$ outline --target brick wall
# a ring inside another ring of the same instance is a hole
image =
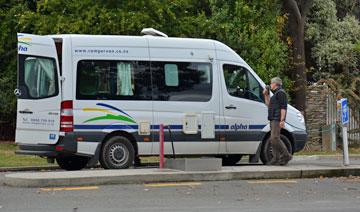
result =
[[[328,87],[325,85],[312,84],[314,85],[309,86],[307,90],[306,105],[305,118],[308,131],[308,140],[306,148],[307,150],[320,151],[321,149],[321,142],[322,138],[321,132],[321,128],[326,125],[327,97],[330,91]]]

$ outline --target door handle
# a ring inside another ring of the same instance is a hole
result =
[[[23,111],[19,111],[19,113],[24,114],[33,114],[33,112],[28,110],[21,110]]]
[[[233,105],[229,105],[224,107],[227,109],[236,109],[237,107]]]

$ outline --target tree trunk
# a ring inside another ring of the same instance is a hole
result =
[[[295,105],[297,109],[304,113],[306,106],[306,85],[307,79],[306,74],[305,55],[304,34],[304,27],[305,21],[301,19],[301,23],[298,24],[296,32],[296,38],[294,43],[293,54],[294,58],[295,78]]]
[[[290,15],[290,19],[289,24],[292,24],[294,26],[289,27],[289,33],[292,38],[294,42],[292,51],[293,55],[293,66],[295,73],[293,76],[293,80],[295,81],[294,91],[295,97],[295,107],[304,114],[306,106],[306,87],[307,81],[306,72],[305,55],[304,32],[305,28],[306,16],[312,4],[312,0],[284,0],[284,6]]]

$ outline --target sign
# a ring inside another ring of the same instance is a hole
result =
[[[346,98],[342,98],[344,99],[341,99],[341,105],[342,117],[341,121],[342,119],[342,124],[344,125],[348,123],[349,121],[349,116],[348,103]]]
[[[349,158],[348,147],[348,140],[347,135],[348,133],[346,124],[349,123],[349,113],[348,102],[346,98],[343,98],[337,101],[337,105],[339,120],[341,120],[342,126],[343,153],[343,164],[346,166],[350,164]]]
[[[347,129],[346,124],[349,123],[349,109],[348,102],[346,98],[343,98],[337,101],[337,107],[339,119],[341,122],[342,126],[341,129],[342,127],[343,153],[343,162],[345,166],[351,165],[350,164],[349,153],[348,140],[347,136],[348,132]]]
[[[349,113],[348,102],[346,98],[343,98],[338,101],[338,110],[339,120],[341,121],[342,125],[346,125],[349,121]]]

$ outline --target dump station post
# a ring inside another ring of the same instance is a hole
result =
[[[159,168],[162,169],[164,168],[164,125],[162,124],[160,124],[159,141]]]
[[[343,98],[337,101],[337,106],[338,114],[342,127],[343,148],[343,165],[346,166],[350,165],[350,164],[348,148],[347,126],[349,122],[349,109],[348,102],[346,98]]]

